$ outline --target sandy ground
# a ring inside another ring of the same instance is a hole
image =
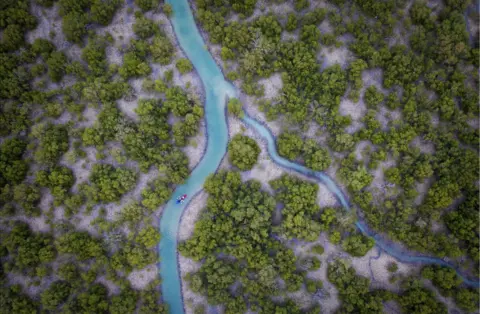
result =
[[[121,289],[117,286],[111,281],[109,280],[104,276],[99,276],[95,281],[95,283],[100,283],[107,287],[109,292],[109,295],[115,295],[120,293]]]
[[[190,139],[190,145],[181,149],[185,152],[189,159],[189,170],[193,170],[200,161],[203,155],[207,145],[206,129],[205,120],[201,120],[198,134]]]
[[[354,57],[350,50],[345,46],[339,48],[322,46],[322,48],[318,54],[316,59],[320,60],[319,64],[322,64],[322,68],[326,68],[338,64],[343,68],[341,69],[346,69],[350,63],[350,62],[354,60]]]
[[[366,114],[367,110],[366,106],[363,101],[358,101],[360,102],[355,103],[351,100],[345,97],[340,102],[339,110],[339,114],[343,116],[350,116],[352,120],[351,125],[346,128],[346,133],[352,134],[358,131],[364,127],[364,123],[360,121],[363,117]]]
[[[381,105],[378,109],[376,116],[376,119],[381,123],[382,129],[384,131],[388,129],[388,124],[393,121],[402,119],[402,115],[400,111],[401,110],[388,110],[385,106]]]
[[[30,4],[31,6],[30,11],[37,19],[38,24],[36,29],[31,31],[26,34],[26,41],[31,44],[38,38],[44,38],[52,41],[58,50],[60,50],[72,47],[67,53],[68,57],[72,57],[76,60],[79,60],[79,47],[73,48],[72,44],[66,41],[65,37],[62,31],[62,20],[58,13],[60,5],[56,4],[50,8],[45,8],[34,3],[34,2]],[[55,35],[52,39],[50,35],[52,31]]]
[[[2,223],[6,223],[8,221],[21,221],[28,224],[32,230],[32,231],[37,232],[50,232],[50,225],[46,222],[46,218],[44,214],[38,217],[28,217],[24,215],[17,215],[12,219],[2,219]]]
[[[15,284],[19,284],[22,288],[23,292],[30,296],[31,297],[33,297],[37,295],[44,290],[50,281],[46,282],[45,281],[40,284],[42,285],[35,286],[32,281],[30,277],[17,273],[7,273],[6,277],[8,283],[13,285]]]
[[[320,303],[322,308],[322,313],[334,313],[340,304],[338,298],[338,292],[332,283],[330,283],[327,278],[327,271],[328,263],[335,258],[344,255],[339,248],[340,247],[330,244],[326,236],[323,232],[319,237],[317,241],[306,244],[294,245],[293,247],[294,251],[297,256],[303,256],[308,255],[317,256],[321,262],[321,267],[317,270],[308,272],[308,278],[323,281],[323,286],[322,291],[323,297],[319,298],[315,298],[315,301]],[[309,252],[312,246],[319,244],[323,246],[325,250],[322,255],[318,255],[310,254]],[[304,300],[306,297],[311,298],[305,290],[299,300]]]
[[[193,293],[188,286],[188,284],[183,278],[186,274],[192,272],[196,272],[200,267],[202,263],[198,263],[179,254],[178,257],[179,259],[180,271],[182,279],[182,292],[184,304],[190,303],[197,304],[202,304],[208,306],[207,302],[205,297],[201,295]],[[192,307],[185,306],[186,314],[193,314],[193,310],[194,306]]]
[[[195,196],[190,202],[183,212],[181,220],[178,231],[178,241],[185,241],[193,235],[194,227],[196,220],[199,219],[202,210],[203,210],[207,203],[208,194],[203,190]]]
[[[145,268],[141,270],[133,271],[129,274],[127,278],[130,282],[133,288],[139,290],[140,290],[144,289],[147,285],[158,277],[158,268],[155,263],[147,266]]]
[[[382,251],[379,258],[378,255],[378,248],[374,248],[368,253],[370,262],[369,267],[371,271],[371,275],[367,276],[371,278],[371,284],[373,288],[385,289],[390,290],[395,292],[399,292],[400,290],[398,283],[390,283],[389,279],[392,275],[399,276],[408,276],[419,272],[421,266],[417,266],[410,264],[403,263],[397,260],[391,256]],[[397,264],[398,270],[394,273],[388,272],[387,268],[389,264],[393,262]]]
[[[466,312],[459,309],[456,305],[452,297],[445,297],[440,294],[438,290],[431,282],[427,280],[423,280],[425,287],[434,292],[435,296],[436,299],[447,306],[448,312],[453,314],[466,313]],[[473,312],[479,314],[480,310],[478,310],[475,312]]]
[[[435,152],[435,146],[432,142],[428,141],[424,141],[420,136],[415,137],[410,144],[411,147],[414,147],[420,149],[421,152],[427,154],[429,154],[433,155]]]
[[[360,121],[365,115],[367,111],[367,107],[364,101],[364,95],[365,91],[369,86],[374,85],[376,86],[378,90],[386,94],[387,92],[383,87],[383,73],[381,69],[374,69],[372,70],[364,70],[362,74],[362,79],[364,84],[360,92],[361,97],[359,101],[355,103],[346,97],[342,98],[339,109],[339,113],[344,116],[350,115],[352,119],[352,124],[346,128],[346,132],[351,134],[357,131],[363,127],[363,122]],[[377,119],[379,118],[381,119],[386,113],[382,114],[383,112],[381,108],[380,111],[381,113],[377,115]],[[387,120],[378,120],[382,123],[382,126],[387,124]],[[393,112],[392,115],[395,118],[399,118]]]

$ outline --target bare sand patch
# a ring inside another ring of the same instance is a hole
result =
[[[309,272],[308,277],[312,279],[323,281],[323,287],[321,290],[321,298],[315,297],[315,298],[320,304],[322,308],[322,313],[334,313],[340,305],[338,297],[338,292],[334,285],[329,282],[327,276],[327,272],[328,264],[334,259],[342,255],[341,248],[330,243],[325,233],[321,233],[317,241],[311,242],[300,246],[296,245],[294,248],[296,256],[307,255],[317,256],[321,262],[321,266],[318,270]],[[311,254],[310,252],[311,248],[318,244],[323,246],[325,250],[322,255]]]
[[[201,120],[198,134],[190,139],[190,144],[182,149],[184,153],[188,156],[189,162],[189,169],[192,170],[196,167],[202,158],[207,146],[207,140],[205,119]]]
[[[188,287],[188,283],[184,280],[184,276],[189,273],[198,271],[201,267],[201,263],[192,260],[182,256],[181,254],[178,254],[179,264],[179,268],[181,276],[182,286],[182,293],[184,302],[186,303],[188,302],[194,304],[202,304],[208,307],[207,299],[203,296],[195,293]],[[193,308],[186,306],[185,308],[187,314],[193,314]]]
[[[30,11],[37,19],[38,25],[34,30],[30,31],[26,34],[26,41],[31,44],[38,38],[42,38],[46,39],[51,40],[58,50],[61,50],[72,47],[72,43],[67,42],[64,35],[61,27],[62,25],[62,20],[59,14],[59,7],[58,2],[50,8],[45,8],[36,4],[37,3],[31,3]],[[54,35],[53,39],[50,35]]]
[[[282,90],[283,86],[283,81],[280,73],[274,73],[274,74],[269,77],[270,78],[261,79],[257,82],[260,84],[264,86],[264,97],[271,100],[274,99],[279,96],[279,92]]]
[[[141,270],[137,270],[133,271],[129,274],[127,278],[134,289],[141,290],[145,289],[146,286],[151,282],[157,279],[159,270],[155,263],[147,266],[145,268]]]
[[[192,236],[194,231],[195,223],[199,218],[202,211],[205,207],[207,203],[208,194],[203,190],[194,196],[182,214],[181,220],[179,226],[177,238],[180,242],[186,240]]]
[[[331,47],[322,47],[317,58],[318,60],[322,60],[321,65],[322,63],[322,68],[326,68],[338,64],[340,65],[342,69],[346,69],[350,63],[350,62],[354,60],[354,57],[352,53],[346,46],[343,46],[339,48]]]
[[[106,278],[106,276],[99,276],[95,281],[96,283],[100,283],[106,287],[107,287],[108,291],[109,291],[109,295],[115,295],[120,293],[120,287],[119,287],[114,283]]]
[[[435,146],[432,142],[423,140],[422,137],[418,136],[414,138],[410,144],[411,147],[418,148],[422,153],[429,154],[433,155],[435,152]]]
[[[384,131],[388,129],[388,126],[389,122],[392,122],[396,120],[401,120],[402,116],[402,115],[400,110],[389,110],[384,106],[380,106],[378,112],[377,110],[376,118],[380,123]]]
[[[339,111],[340,115],[344,116],[348,116],[349,115],[352,119],[352,121],[357,121],[361,120],[364,116],[367,110],[366,106],[363,101],[358,101],[360,102],[355,103],[351,100],[347,98],[342,98],[342,99],[339,106]]]

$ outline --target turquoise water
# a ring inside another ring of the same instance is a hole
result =
[[[159,244],[160,264],[160,272],[162,280],[162,293],[164,301],[168,304],[170,313],[177,314],[184,313],[178,265],[177,246],[177,235],[180,218],[183,211],[193,196],[200,191],[207,176],[215,172],[225,154],[228,140],[228,133],[225,115],[225,105],[227,97],[233,97],[237,95],[233,86],[225,80],[221,71],[209,53],[205,48],[205,44],[197,28],[187,0],[166,0],[172,7],[174,13],[171,20],[175,32],[180,45],[194,66],[203,82],[206,96],[205,105],[205,114],[208,138],[205,154],[186,182],[177,188],[163,212],[160,224],[160,230],[162,238]],[[284,168],[293,170],[312,178],[324,184],[336,197],[343,207],[349,210],[350,206],[344,194],[332,179],[322,172],[316,172],[298,164],[289,161],[279,156],[276,150],[274,138],[269,129],[246,114],[243,121],[249,126],[255,129],[267,142],[268,152],[273,161]],[[454,266],[440,259],[425,256],[413,255],[397,245],[386,240],[374,233],[361,221],[357,221],[356,226],[364,233],[375,238],[378,247],[403,262],[436,264],[455,268]],[[467,285],[478,287],[480,282],[468,279],[459,273],[461,277]],[[176,204],[176,198],[184,194],[188,195],[187,201],[183,204]]]
[[[225,115],[226,96],[235,97],[235,90],[232,85],[225,81],[222,73],[213,60],[207,50],[203,49],[204,43],[196,27],[187,1],[166,1],[171,4],[175,14],[171,20],[178,40],[181,46],[199,74],[204,86],[206,95],[205,104],[205,115],[208,138],[206,151],[202,159],[193,171],[187,181],[176,189],[171,200],[167,204],[163,212],[160,224],[161,240],[159,244],[160,264],[160,271],[162,282],[162,293],[164,300],[169,306],[170,313],[184,313],[181,291],[181,285],[178,268],[177,245],[177,233],[181,214],[193,196],[200,191],[207,176],[215,172],[225,153],[228,140],[228,133]],[[188,195],[187,201],[183,204],[176,204],[176,198],[184,194]]]

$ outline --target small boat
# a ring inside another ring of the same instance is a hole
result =
[[[178,197],[176,203],[179,204],[183,204],[186,198],[187,198],[187,194],[185,194],[183,195]]]

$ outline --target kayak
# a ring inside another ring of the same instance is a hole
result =
[[[187,195],[185,194],[183,195],[178,197],[176,201],[176,204],[182,204],[185,200],[187,197]]]

